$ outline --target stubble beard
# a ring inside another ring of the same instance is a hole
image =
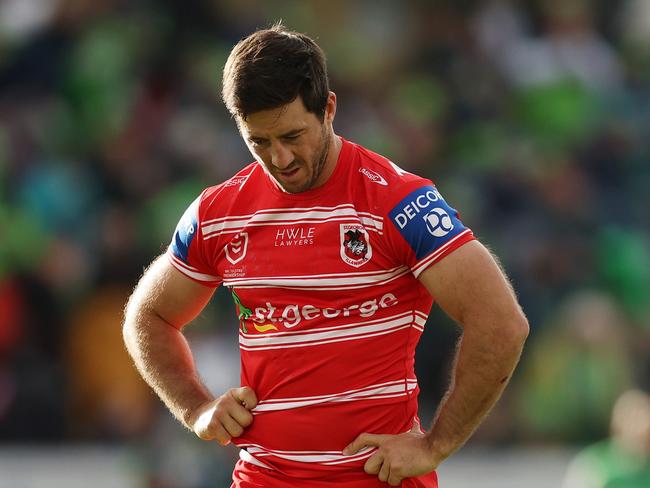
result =
[[[314,165],[312,174],[308,181],[307,181],[297,189],[290,189],[282,185],[285,190],[289,193],[299,193],[307,191],[313,188],[314,185],[322,173],[329,154],[331,139],[328,135],[327,130],[327,126],[323,124],[321,143],[321,150],[318,156],[316,164]]]

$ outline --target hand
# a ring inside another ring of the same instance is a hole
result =
[[[369,474],[377,474],[380,481],[385,482],[392,486],[399,486],[404,478],[416,477],[429,473],[435,469],[442,460],[437,458],[433,452],[427,436],[419,431],[412,430],[408,432],[396,435],[383,435],[364,433],[360,434],[356,439],[343,450],[344,455],[350,455],[354,454],[364,447],[371,446],[379,448],[366,462],[364,468],[365,472]]]
[[[253,390],[248,387],[232,388],[217,399],[199,406],[191,417],[190,426],[197,436],[204,440],[216,440],[223,445],[228,445],[233,437],[239,437],[253,421],[253,416],[250,411],[257,405],[257,399]]]

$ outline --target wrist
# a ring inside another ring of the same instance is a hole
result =
[[[201,415],[205,410],[205,406],[211,403],[214,399],[205,397],[205,398],[198,399],[186,408],[182,416],[182,420],[186,427],[190,430],[194,431],[194,426]]]
[[[432,460],[436,466],[443,462],[445,460],[455,451],[449,442],[447,442],[433,431],[425,433],[425,436],[431,457]]]

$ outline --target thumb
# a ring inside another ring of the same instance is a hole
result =
[[[249,386],[244,386],[239,388],[233,389],[231,391],[232,396],[241,404],[248,410],[252,410],[257,405],[258,401],[255,393]]]
[[[352,455],[356,453],[364,447],[370,446],[379,447],[383,441],[386,435],[381,435],[365,433],[361,433],[354,441],[344,448],[343,453],[345,455]]]

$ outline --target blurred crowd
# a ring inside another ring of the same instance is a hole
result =
[[[328,54],[331,84],[339,99],[335,132],[387,156],[406,169],[431,178],[477,236],[502,259],[533,329],[517,376],[474,442],[587,443],[606,436],[613,404],[625,389],[649,390],[650,384],[650,0],[411,1],[277,0],[5,0],[0,3],[0,442],[94,441],[128,443],[144,454],[153,486],[173,486],[174,476],[186,476],[185,486],[202,486],[201,476],[214,477],[214,462],[190,469],[223,449],[201,446],[178,428],[136,374],[122,345],[120,323],[125,301],[146,264],[165,249],[180,215],[202,188],[221,182],[252,160],[219,98],[221,69],[231,48],[241,37],[276,20],[314,37]],[[216,392],[236,385],[238,378],[237,322],[230,297],[220,292],[201,318],[186,330],[205,380]],[[430,418],[447,382],[448,364],[459,332],[441,313],[434,310],[418,350],[422,410]]]

